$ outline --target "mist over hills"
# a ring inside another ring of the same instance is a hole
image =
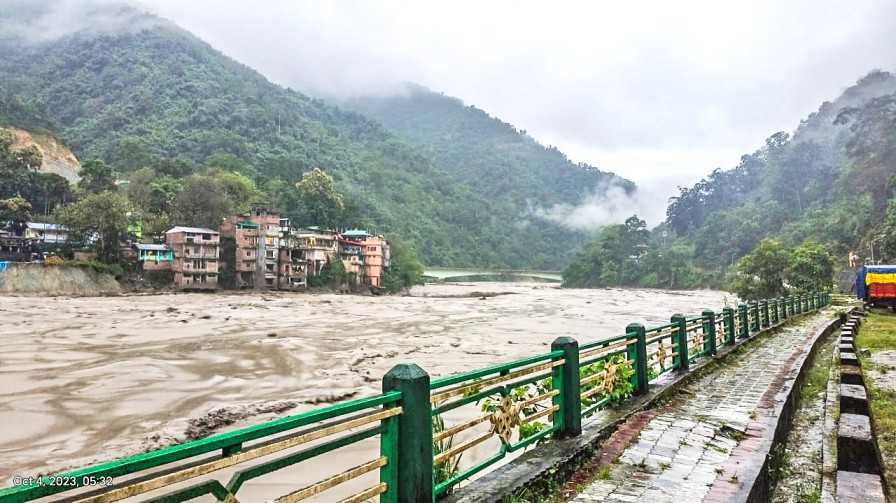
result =
[[[426,117],[434,127],[441,122],[453,124],[455,135],[435,144],[395,132],[377,121],[273,83],[254,70],[230,58],[173,23],[119,4],[94,5],[87,11],[54,11],[53,6],[73,7],[69,2],[11,2],[0,19],[0,100],[10,105],[0,110],[0,120],[17,127],[53,130],[82,160],[103,159],[123,176],[164,159],[180,159],[198,168],[226,160],[225,165],[252,177],[261,188],[280,182],[291,184],[315,166],[327,171],[356,207],[359,225],[372,226],[412,243],[428,265],[559,269],[586,235],[536,211],[552,204],[577,204],[584,195],[605,190],[611,183],[630,192],[633,184],[589,166],[571,164],[557,149],[544,148],[506,124],[447,100]],[[395,103],[397,118],[408,111]],[[82,19],[96,20],[87,27]]]
[[[849,250],[858,250],[863,258],[870,255],[870,241],[890,232],[886,228],[889,216],[888,204],[892,205],[896,180],[896,77],[891,72],[875,70],[860,79],[832,101],[822,103],[818,110],[803,120],[792,134],[781,132],[771,135],[760,150],[743,156],[739,165],[729,170],[716,170],[692,187],[684,187],[672,201],[667,212],[667,224],[681,237],[695,244],[695,261],[706,267],[721,267],[746,254],[763,238],[772,237],[790,246],[811,240],[823,244],[836,256],[845,257]]]

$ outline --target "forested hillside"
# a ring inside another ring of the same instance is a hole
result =
[[[896,77],[889,72],[873,71],[801,122],[792,135],[781,131],[770,136],[760,150],[744,156],[735,168],[714,171],[692,187],[680,188],[680,193],[671,199],[665,224],[648,234],[634,224],[605,229],[599,238],[577,257],[564,276],[569,286],[599,286],[611,284],[641,284],[647,286],[689,287],[710,285],[729,288],[757,275],[754,271],[768,265],[764,258],[778,256],[778,284],[787,283],[784,256],[792,253],[793,267],[799,270],[805,256],[832,257],[834,270],[845,268],[848,252],[855,251],[861,260],[870,259],[873,246],[875,261],[896,261]],[[738,291],[754,292],[757,285],[746,285]]]
[[[575,164],[555,147],[545,147],[526,133],[472,105],[467,106],[460,100],[414,84],[405,84],[404,89],[391,96],[368,96],[350,100],[344,105],[371,117],[423,149],[442,171],[458,183],[475,180],[471,187],[480,197],[489,201],[492,209],[501,215],[532,215],[558,204],[577,204],[585,198],[614,186],[630,193],[636,189],[631,182],[586,164]],[[548,239],[554,244],[549,253],[560,260],[546,261],[545,266],[553,269],[567,262],[567,257],[583,243],[584,234],[541,221],[537,226],[537,233],[523,227],[519,237],[527,243]],[[510,222],[519,229],[520,218]]]
[[[445,170],[443,164],[368,118],[278,86],[171,23],[121,6],[105,7],[103,30],[82,31],[47,40],[22,37],[23,29],[0,33],[0,122],[9,125],[53,129],[82,161],[100,159],[113,168],[119,179],[130,179],[138,170],[141,183],[152,181],[154,176],[182,179],[209,169],[237,173],[252,179],[259,192],[253,196],[283,209],[288,214],[301,221],[293,185],[316,166],[332,176],[347,199],[346,224],[371,226],[412,243],[426,262],[432,265],[558,268],[571,250],[570,234],[552,223],[537,220],[522,210],[526,201],[548,197],[552,187],[566,187],[550,200],[576,203],[576,192],[602,176],[595,170],[582,170],[578,178],[564,173],[549,187],[532,180],[525,166],[516,171],[512,150],[505,153],[509,160],[489,176]],[[40,15],[30,9],[0,14],[7,26],[16,14],[15,26],[28,28],[29,16]],[[121,28],[109,24],[116,16],[124,20]],[[166,179],[166,191],[180,189]]]
[[[893,198],[896,169],[896,78],[889,72],[875,71],[862,78],[834,101],[823,103],[817,111],[802,121],[792,135],[782,132],[770,136],[759,151],[743,156],[739,166],[727,171],[716,170],[693,187],[681,189],[680,194],[672,200],[667,212],[667,222],[677,235],[694,240],[696,261],[703,266],[730,262],[748,253],[762,238],[773,237],[790,246],[809,240],[825,244],[834,255],[844,258],[852,248],[864,256],[870,255],[870,238],[880,237],[888,203]],[[896,259],[896,249],[892,249],[890,258]]]

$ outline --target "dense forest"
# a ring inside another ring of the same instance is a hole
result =
[[[691,187],[684,187],[670,200],[665,223],[651,233],[637,234],[638,240],[617,239],[614,234],[629,235],[614,227],[605,229],[597,240],[584,250],[566,272],[568,286],[599,286],[613,284],[683,287],[703,285],[726,286],[743,284],[745,277],[755,276],[756,264],[763,256],[777,264],[779,280],[774,284],[789,283],[785,277],[790,253],[797,269],[802,256],[832,256],[837,270],[845,268],[847,254],[851,251],[870,261],[873,247],[874,260],[896,261],[896,78],[889,72],[873,71],[801,122],[792,135],[781,131],[770,136],[760,150],[743,156],[740,163],[731,170],[716,170]],[[672,262],[659,268],[668,278],[664,280],[655,263],[659,254]],[[743,291],[764,290],[759,286],[746,284]]]
[[[435,265],[557,269],[563,265],[577,236],[523,211],[526,201],[548,200],[576,203],[578,192],[606,176],[593,168],[546,162],[538,166],[520,165],[513,153],[517,146],[507,145],[499,169],[458,171],[430,159],[432,153],[398,136],[372,119],[273,84],[255,71],[231,59],[175,25],[125,6],[107,6],[122,22],[121,28],[75,33],[45,41],[25,39],[17,33],[0,33],[0,124],[53,130],[83,161],[101,160],[113,169],[118,179],[145,185],[153,183],[166,193],[159,197],[173,200],[189,178],[212,174],[245,177],[257,190],[251,197],[279,208],[299,222],[304,215],[294,187],[303,175],[318,167],[334,178],[337,189],[346,196],[346,209],[339,223],[370,227],[399,237],[416,249],[427,264]],[[0,12],[0,17],[18,16],[17,25],[28,26],[29,16],[39,16],[38,7],[22,7],[16,12]],[[196,224],[189,214],[173,215],[169,223]],[[540,148],[546,158],[564,159],[561,153]],[[522,134],[513,133],[526,145],[537,145]],[[497,151],[488,154],[488,159],[497,159]]]
[[[575,164],[555,147],[546,147],[521,130],[472,105],[465,105],[460,99],[444,95],[415,84],[405,84],[403,91],[390,96],[368,96],[352,99],[340,104],[372,118],[423,150],[454,183],[476,182],[470,185],[478,196],[488,201],[490,214],[481,219],[480,224],[489,228],[493,240],[504,239],[511,235],[520,243],[535,264],[548,269],[556,269],[567,263],[576,249],[583,245],[587,236],[536,217],[534,209],[569,203],[575,204],[592,194],[609,186],[619,187],[630,193],[636,189],[631,182],[586,164]]]

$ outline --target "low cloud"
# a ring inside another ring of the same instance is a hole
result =
[[[629,193],[621,186],[614,182],[597,187],[578,204],[559,204],[546,208],[535,206],[530,210],[533,216],[557,223],[569,229],[580,231],[595,231],[607,225],[622,223],[634,214],[643,219],[651,226],[659,224],[664,218],[667,199],[663,192],[657,192],[651,187],[639,186],[636,190]]]
[[[113,35],[138,32],[167,22],[157,17],[147,15],[142,8],[134,7],[131,3],[118,0],[52,0],[41,2],[26,0],[0,0],[0,38],[13,38],[26,43],[34,44],[47,42],[78,33],[87,33],[105,35]]]

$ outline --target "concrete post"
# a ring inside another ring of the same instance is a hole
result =
[[[430,377],[424,370],[415,364],[399,364],[391,369],[383,378],[383,392],[399,391],[403,394],[401,402],[403,410],[398,423],[398,452],[397,467],[398,475],[397,502],[402,503],[434,502],[433,489],[433,465],[432,424],[430,390]]]
[[[565,362],[563,366],[554,367],[552,375],[552,388],[559,390],[560,394],[554,397],[553,403],[560,406],[560,410],[554,416],[555,423],[561,426],[554,435],[559,438],[566,438],[581,435],[581,414],[579,353],[578,342],[571,337],[563,336],[552,341],[551,351],[563,351]]]

